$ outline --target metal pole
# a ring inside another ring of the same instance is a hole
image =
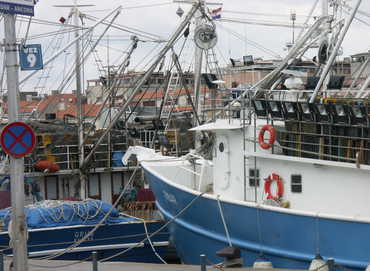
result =
[[[195,45],[194,73],[194,97],[195,111],[197,112],[194,116],[193,123],[194,127],[200,125],[200,123],[198,124],[197,116],[201,116],[202,111],[201,94],[201,77],[203,57],[203,49],[202,49]],[[202,14],[200,10],[198,10],[195,15],[195,27],[197,27],[201,25]],[[196,149],[200,147],[201,143],[201,135],[197,130],[195,133],[195,141],[194,146]],[[199,0],[199,2],[201,6],[201,9],[204,5],[204,0]]]
[[[98,271],[98,252],[94,251],[92,253],[92,271]]]
[[[81,165],[84,160],[84,148],[83,141],[84,137],[83,124],[83,115],[82,98],[81,75],[81,59],[79,32],[78,30],[79,26],[79,17],[80,13],[78,9],[75,0],[75,7],[72,8],[72,12],[74,16],[74,23],[77,29],[75,32],[75,37],[76,41],[75,46],[75,63],[76,85],[77,111],[78,133],[79,164]],[[86,199],[86,177],[84,172],[80,171],[80,195],[81,199]]]
[[[28,271],[27,258],[27,230],[25,222],[24,204],[25,200],[24,189],[24,158],[17,158],[10,157],[10,166],[12,213],[12,244],[14,256],[13,260],[14,266],[14,271]],[[6,59],[7,77],[8,99],[8,119],[9,123],[19,120],[19,68],[17,56],[18,48],[16,43],[15,20],[16,22],[15,15],[9,14],[3,14],[4,18],[5,32],[5,49]]]
[[[0,252],[0,271],[4,271],[4,256],[2,252]]]
[[[201,101],[200,96],[201,88],[200,90],[201,84],[201,74],[203,58],[203,49],[202,49],[197,46],[195,46],[194,75],[194,97],[195,103],[194,101],[196,111],[198,116],[202,115],[201,114]],[[195,15],[195,27],[197,27],[201,25],[201,20],[202,14],[200,10],[198,10]],[[194,115],[194,121],[193,121],[195,126],[199,124],[195,116]],[[204,5],[204,0],[200,0],[201,5]]]
[[[202,254],[201,253],[200,257],[201,271],[205,271],[207,270],[206,265],[206,255]]]
[[[346,23],[338,39],[338,41],[335,46],[325,67],[318,83],[310,99],[309,103],[314,103],[316,97],[322,85],[328,74],[331,67],[334,62],[337,55],[338,50],[339,50],[351,24],[355,16],[362,1],[363,0],[358,0],[358,1],[354,9],[353,9],[350,17]]]

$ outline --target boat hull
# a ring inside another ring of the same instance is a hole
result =
[[[94,251],[98,252],[98,258],[101,259],[114,255],[140,243],[143,239],[147,237],[143,222],[132,222],[130,223],[121,223],[101,226],[95,233],[79,246],[73,250],[54,259],[59,260],[83,260],[91,256]],[[29,257],[33,258],[42,257],[60,252],[85,236],[93,229],[94,225],[90,226],[74,226],[29,230],[28,251]],[[111,259],[110,261],[126,261],[135,262],[158,263],[160,262],[159,258],[155,255],[148,241],[145,241],[144,245],[137,246],[128,252]],[[164,229],[158,234],[152,237],[151,240],[158,254],[165,258],[167,252],[169,236],[167,229]],[[147,227],[149,234],[156,231],[165,224],[162,222],[147,222]],[[7,247],[9,243],[9,237],[7,233],[2,233],[0,236],[0,247]],[[4,250],[4,254],[12,254],[12,249]]]
[[[214,196],[202,195],[196,199],[190,207],[170,224],[169,230],[177,252],[182,261],[187,264],[199,264],[200,254],[205,254],[214,263],[224,261],[215,255],[217,251],[229,245],[224,224],[222,220],[221,211],[224,215],[226,227],[230,235],[232,245],[240,247],[245,266],[251,266],[261,253],[272,262],[273,266],[279,268],[307,269],[311,261],[318,252],[325,259],[333,257],[336,263],[351,269],[364,269],[370,262],[370,224],[364,222],[327,218],[298,214],[291,210],[279,208],[259,207],[254,204],[242,203],[220,200],[221,212],[217,200]],[[172,219],[200,194],[196,191],[174,184],[169,180],[162,177],[144,165],[146,176],[156,197],[158,208],[167,220]]]

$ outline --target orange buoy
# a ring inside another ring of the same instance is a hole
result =
[[[34,165],[36,169],[40,170],[46,173],[54,173],[59,171],[60,170],[60,166],[54,162],[53,162],[46,160],[40,160]]]
[[[284,186],[283,182],[281,178],[278,174],[272,173],[265,181],[264,189],[266,194],[267,194],[267,199],[272,199],[276,201],[283,197],[284,190]],[[271,190],[271,186],[272,182],[276,182],[277,184],[277,192],[274,196]]]
[[[273,145],[276,139],[276,130],[270,125],[266,124],[261,128],[258,139],[259,145],[264,149],[270,149]],[[267,143],[265,143],[264,138],[265,133],[267,130],[270,134],[269,142]]]

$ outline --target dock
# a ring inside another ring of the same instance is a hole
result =
[[[107,263],[99,263],[97,271],[165,271],[200,271],[202,267],[194,265],[168,264],[152,264],[142,263],[120,262],[109,262]],[[92,262],[85,262],[79,263],[75,261],[55,261],[33,260],[29,260],[29,271],[39,271],[52,270],[54,269],[64,271],[93,271]],[[233,271],[255,271],[256,269],[250,267],[230,268],[218,268],[211,266],[207,266],[206,271],[218,271],[222,270]],[[279,271],[286,271],[286,269],[257,269],[260,271],[268,270]],[[6,261],[4,271],[9,271],[9,261]],[[294,270],[289,270],[290,271],[296,271]]]

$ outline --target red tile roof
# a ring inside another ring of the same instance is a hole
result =
[[[30,113],[36,108],[39,103],[39,101],[20,101],[19,107],[20,109],[20,113]],[[7,112],[8,108],[8,104],[3,102],[2,107],[5,112]]]
[[[84,104],[83,107],[83,116],[86,117],[96,117],[98,114],[102,106],[103,105],[89,104]],[[59,110],[56,112],[57,116],[58,119],[62,119],[66,116],[68,116],[76,118],[77,116],[77,107],[78,106],[74,105],[65,110]]]
[[[74,94],[55,94],[57,95],[52,95],[47,97],[41,101],[37,109],[40,113],[42,113],[46,110],[48,106],[52,106],[57,104],[58,103],[63,99],[64,104],[65,103],[72,104],[76,104],[77,102],[76,95]],[[70,101],[68,100],[72,99],[72,101]]]

